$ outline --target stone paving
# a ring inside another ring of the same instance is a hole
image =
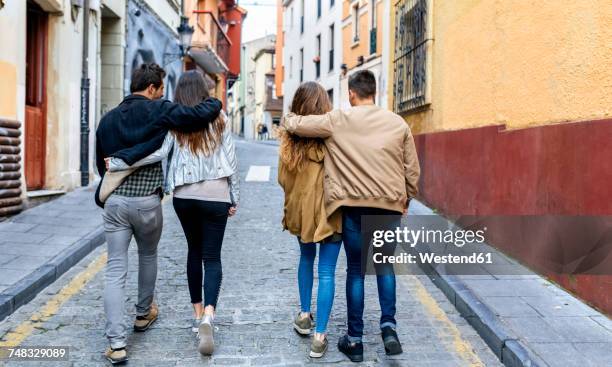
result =
[[[294,238],[279,228],[282,211],[282,192],[276,182],[277,148],[269,145],[237,142],[242,180],[250,165],[270,165],[272,173],[270,182],[242,182],[242,202],[237,215],[229,221],[224,242],[223,255],[224,281],[221,292],[216,323],[216,351],[212,357],[201,357],[197,351],[197,341],[190,328],[192,314],[185,273],[186,243],[170,202],[166,202],[164,209],[165,225],[160,245],[157,296],[160,309],[160,320],[146,333],[130,333],[128,348],[130,355],[129,366],[181,366],[226,365],[296,366],[319,363],[346,366],[354,366],[336,348],[337,339],[345,330],[346,312],[344,290],[346,260],[342,252],[338,262],[336,297],[329,325],[330,348],[326,356],[319,360],[307,358],[310,340],[298,336],[291,328],[291,321],[299,309],[296,272],[299,251]],[[394,366],[466,366],[475,365],[500,366],[499,361],[473,329],[458,313],[441,292],[424,275],[398,277],[398,332],[404,348],[403,355],[392,357],[385,356],[377,325],[379,314],[375,282],[369,277],[366,282],[365,341],[365,366],[383,365]],[[104,256],[104,245],[94,251],[29,303],[0,323],[0,335],[6,340],[25,330],[22,346],[47,345],[70,346],[70,362],[9,362],[7,366],[102,366],[108,364],[101,355],[107,344],[103,335],[104,319],[102,299],[103,283],[103,270],[98,272],[69,298],[49,309],[49,301],[89,265]],[[128,297],[126,304],[129,317],[133,318],[137,276],[137,255],[134,243],[130,251],[130,270],[127,283]],[[30,321],[33,314],[41,309],[54,310],[43,322]],[[34,326],[30,334],[27,327],[20,327],[24,322]]]
[[[61,252],[90,233],[101,225],[100,211],[92,200],[93,188],[79,189],[53,201],[30,209],[6,221],[0,223],[0,293],[4,290],[47,262]]]

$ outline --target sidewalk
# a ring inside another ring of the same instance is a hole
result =
[[[96,247],[104,242],[101,212],[94,202],[93,197],[95,186],[78,189],[52,201],[30,209],[6,221],[0,223],[0,321],[18,308],[32,299],[42,290],[57,279]]]
[[[516,273],[521,275],[502,275],[488,274],[483,267],[483,275],[445,275],[442,267],[426,269],[434,282],[487,343],[502,362],[507,366],[612,366],[612,321],[606,316],[586,304],[555,284],[526,269]],[[436,215],[432,210],[414,199],[410,204],[409,215]],[[517,262],[492,248],[487,246],[495,257],[503,258],[512,267],[523,267]]]

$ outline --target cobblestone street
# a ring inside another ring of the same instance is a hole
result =
[[[164,209],[164,230],[159,249],[159,268],[157,290],[160,318],[148,332],[136,334],[131,332],[128,340],[129,366],[273,365],[288,366],[316,363],[332,363],[336,365],[353,365],[337,350],[336,342],[345,329],[346,314],[344,288],[346,262],[342,251],[338,262],[336,296],[329,326],[330,349],[322,360],[312,360],[307,356],[311,340],[297,336],[290,325],[299,308],[296,273],[299,250],[295,238],[280,229],[283,194],[276,181],[277,146],[237,141],[240,162],[241,202],[237,215],[229,220],[222,255],[224,276],[216,322],[216,350],[212,357],[201,357],[197,351],[197,339],[191,331],[192,314],[185,271],[187,249],[186,242],[170,201],[166,199]],[[459,314],[438,288],[426,276],[398,276],[398,332],[404,348],[403,354],[391,358],[385,355],[378,328],[379,308],[376,295],[376,286],[371,277],[366,280],[365,343],[365,365],[414,366],[466,366],[475,365],[498,366],[500,362],[474,330]],[[102,366],[108,364],[101,354],[108,345],[102,331],[105,323],[102,298],[105,256],[105,244],[85,258],[29,303],[0,323],[0,333],[4,340],[17,340],[24,346],[70,346],[70,362],[7,362],[7,366]],[[130,269],[127,288],[128,299],[126,305],[130,319],[134,317],[134,301],[137,289],[137,253],[135,243],[130,248]],[[251,166],[270,166],[269,180],[245,181]]]

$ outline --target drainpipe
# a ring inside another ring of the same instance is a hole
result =
[[[89,182],[89,102],[90,80],[88,77],[88,73],[89,31],[89,0],[83,0],[83,37],[82,60],[81,96],[80,127],[80,160],[81,182],[81,186],[88,186]]]

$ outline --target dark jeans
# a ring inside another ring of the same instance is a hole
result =
[[[202,302],[202,280],[203,276],[202,263],[204,264],[205,275],[204,280],[204,306],[213,305],[216,309],[222,278],[221,249],[230,206],[230,203],[187,199],[173,198],[173,204],[187,239],[188,247],[187,270],[188,283],[191,300],[193,304]]]
[[[343,215],[342,234],[347,260],[346,298],[347,302],[348,336],[356,338],[361,338],[363,334],[364,288],[364,277],[365,264],[368,254],[368,247],[363,247],[362,232],[362,215],[390,216],[386,221],[390,227],[399,225],[401,217],[400,213],[383,209],[362,207],[342,207]],[[376,270],[379,301],[381,309],[380,328],[387,326],[396,327],[395,315],[396,311],[396,288],[395,275],[391,266]]]

